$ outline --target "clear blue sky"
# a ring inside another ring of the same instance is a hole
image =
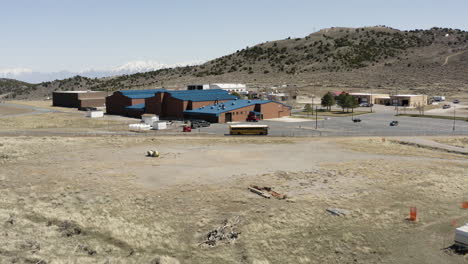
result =
[[[385,25],[400,29],[429,28],[435,26],[456,28],[468,30],[468,1],[464,0],[341,0],[314,1],[310,0],[185,0],[125,0],[0,0],[0,68],[26,67],[37,71],[80,70],[86,68],[103,68],[136,60],[151,60],[167,63],[173,63],[214,58],[260,42],[290,37],[302,37],[322,28],[337,26],[356,27],[378,25]]]

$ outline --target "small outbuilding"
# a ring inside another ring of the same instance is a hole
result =
[[[105,107],[105,98],[108,94],[106,92],[96,91],[54,91],[52,94],[53,106],[65,107],[69,107],[81,109],[89,107],[94,107],[92,108],[101,107]]]

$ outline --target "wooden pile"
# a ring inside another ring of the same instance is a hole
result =
[[[257,194],[263,197],[268,199],[272,197],[272,196],[278,199],[283,200],[281,199],[286,199],[287,197],[286,195],[273,191],[271,187],[261,187],[254,185],[250,185],[250,186],[248,189],[252,192]]]

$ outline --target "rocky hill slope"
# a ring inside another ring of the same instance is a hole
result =
[[[18,95],[24,94],[28,94],[37,89],[36,85],[23,82],[17,80],[2,78],[0,78],[0,98],[6,98],[6,99],[10,98],[15,97]]]
[[[423,30],[402,31],[382,26],[361,28],[331,28],[322,30],[302,38],[290,38],[262,43],[210,61],[201,65],[164,69],[150,72],[96,79],[92,79],[78,76],[73,78],[39,84],[29,96],[37,96],[56,90],[77,90],[84,89],[109,90],[147,88],[153,87],[182,88],[191,83],[234,82],[246,83],[251,86],[265,88],[287,84],[305,92],[314,93],[322,93],[326,90],[341,89],[393,91],[397,89],[415,93],[439,94],[444,95],[457,94],[468,91],[468,32],[456,29],[438,28]],[[23,91],[18,96],[26,96]]]

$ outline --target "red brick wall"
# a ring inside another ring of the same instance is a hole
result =
[[[162,106],[162,110],[161,117],[165,118],[174,119],[183,119],[183,112],[187,107],[188,103],[187,101],[183,101],[172,97],[170,95],[166,95],[163,102]]]
[[[231,113],[232,119],[232,121],[239,122],[247,121],[246,120],[248,115],[250,111],[254,111],[254,105],[250,106],[248,106],[241,108],[233,110],[233,111],[222,113],[219,115],[219,119],[218,122],[221,123],[225,123],[226,121],[226,113]]]
[[[262,113],[264,119],[268,119],[281,117],[286,116],[290,116],[290,108],[282,104],[274,102],[270,102],[270,103],[254,105],[245,107],[228,112],[232,114],[232,121],[242,122],[246,120],[250,111],[257,111]],[[219,123],[226,123],[226,113],[221,113],[219,117]]]
[[[286,116],[290,116],[291,113],[290,108],[282,104],[274,102],[268,102],[270,103],[261,104],[260,106],[261,112],[263,115],[263,119],[268,119],[281,117]]]
[[[124,115],[125,115],[125,106],[129,106],[132,105],[132,100],[118,92],[115,92],[113,95],[106,97],[106,110],[107,114]]]
[[[78,95],[78,99],[91,99],[89,98],[96,99],[103,99],[107,96],[107,92],[89,92],[85,93],[79,93]]]
[[[113,95],[106,97],[106,110],[107,114],[123,115],[127,115],[127,111],[126,111],[125,107],[138,104],[145,103],[145,99],[132,99],[123,95],[119,92],[115,92]]]
[[[131,99],[131,105],[135,105],[145,103],[145,99]]]
[[[165,94],[160,92],[155,95],[155,96],[148,98],[145,99],[145,113],[149,113],[159,115],[157,116],[161,116],[162,115],[163,101]]]
[[[105,106],[105,99],[103,98],[94,98],[92,99],[87,99],[79,100],[79,108],[88,107],[101,107]]]

